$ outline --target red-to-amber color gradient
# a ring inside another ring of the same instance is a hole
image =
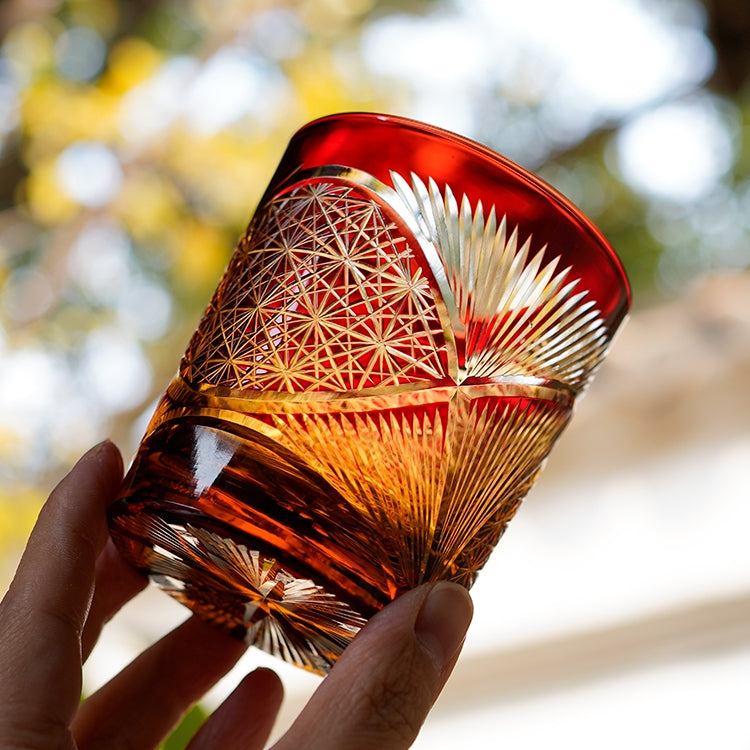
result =
[[[374,114],[349,114],[317,120],[296,133],[191,342],[176,377],[158,407],[111,516],[112,536],[129,561],[200,615],[276,655],[315,671],[325,672],[370,615],[404,591],[426,580],[448,579],[470,586],[537,474],[545,456],[568,421],[573,403],[601,360],[629,305],[629,288],[619,260],[595,227],[561,196],[532,175],[476,143],[420,123]]]

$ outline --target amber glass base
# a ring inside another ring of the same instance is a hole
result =
[[[208,620],[289,661],[317,672],[326,672],[366,619],[397,595],[425,581],[447,579],[470,586],[534,478],[544,454],[566,422],[570,408],[550,390],[545,399],[499,393],[504,387],[449,388],[369,399],[299,404],[297,414],[285,409],[253,415],[236,411],[230,420],[221,398],[204,396],[177,380],[170,388],[156,417],[163,422],[145,438],[126,483],[127,491],[111,510],[112,534],[127,559],[169,593]]]

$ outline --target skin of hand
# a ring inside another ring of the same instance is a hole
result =
[[[42,509],[0,611],[0,748],[45,750],[157,748],[188,709],[234,665],[246,646],[193,616],[146,650],[106,685],[80,704],[83,665],[105,623],[146,585],[145,579],[124,564],[108,536],[106,509],[120,487],[123,468],[120,453],[108,440],[90,450],[58,485]],[[274,746],[275,750],[341,750],[398,749],[410,747],[453,667],[472,616],[471,598],[462,587],[444,582],[424,585],[407,593],[378,613],[352,642],[286,734]],[[257,750],[264,748],[284,694],[280,680],[272,670],[258,669],[247,675],[192,739],[189,749],[226,748]]]

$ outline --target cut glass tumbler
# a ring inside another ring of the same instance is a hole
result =
[[[110,517],[112,535],[126,559],[203,618],[288,661],[324,674],[370,616],[403,592],[423,582],[446,579],[470,586],[535,478],[546,455],[568,421],[575,398],[586,385],[628,309],[630,292],[621,264],[601,234],[568,201],[531,174],[474,142],[420,123],[383,115],[349,113],[312,122],[294,136],[151,422]]]

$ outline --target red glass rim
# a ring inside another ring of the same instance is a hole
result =
[[[505,216],[510,230],[517,227],[521,243],[531,235],[534,251],[546,246],[547,260],[562,256],[562,267],[570,265],[596,303],[611,332],[615,331],[627,313],[631,299],[631,290],[623,265],[614,250],[596,226],[567,198],[534,174],[481,144],[458,134],[408,118],[378,113],[351,112],[326,116],[306,124],[293,135],[269,188],[269,194],[275,192],[298,171],[334,166],[364,171],[388,186],[393,186],[391,171],[396,172],[409,182],[412,172],[425,183],[432,178],[443,191],[448,185],[459,202],[465,194],[473,209],[481,201],[486,216],[493,205],[499,219]]]

